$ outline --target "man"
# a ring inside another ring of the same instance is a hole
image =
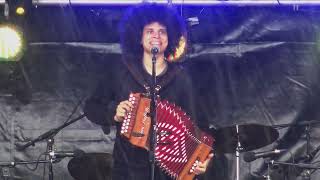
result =
[[[155,67],[156,71],[158,91],[158,95],[162,98],[174,103],[179,106],[193,118],[191,119],[196,119],[196,109],[192,83],[189,76],[180,64],[167,62],[166,58],[175,53],[177,47],[181,38],[186,35],[184,22],[180,16],[171,8],[165,5],[151,4],[142,4],[127,11],[120,25],[120,32],[123,57],[123,61],[112,64],[112,74],[113,78],[107,77],[101,84],[91,98],[86,101],[85,112],[89,120],[101,125],[107,132],[111,124],[116,124],[117,131],[113,154],[113,170],[112,174],[114,180],[148,180],[151,178],[150,171],[150,165],[147,150],[134,146],[125,138],[121,136],[120,132],[121,124],[128,111],[132,108],[132,104],[128,101],[128,97],[131,92],[148,93],[152,82],[152,55],[151,48],[156,47],[159,51],[156,55],[156,63]],[[195,174],[201,174],[205,172],[209,161],[214,155],[210,154],[207,160],[199,164],[195,170]],[[155,176],[155,180],[167,180],[172,178],[165,173],[156,165]]]

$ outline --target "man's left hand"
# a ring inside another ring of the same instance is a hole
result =
[[[207,158],[204,162],[200,162],[196,168],[194,172],[197,176],[198,175],[205,173],[205,172],[207,169],[208,165],[210,161],[214,155],[213,153],[210,153]]]

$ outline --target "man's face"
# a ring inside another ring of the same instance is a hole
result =
[[[159,49],[159,53],[162,54],[163,54],[166,49],[168,45],[168,37],[166,27],[162,25],[157,22],[153,22],[145,26],[143,30],[142,40],[142,44],[144,49],[144,52],[151,54],[151,51],[152,47],[158,47]]]

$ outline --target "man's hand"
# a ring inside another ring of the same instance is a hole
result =
[[[133,108],[133,105],[127,100],[120,102],[118,106],[117,107],[115,117],[114,115],[114,120],[117,122],[122,122],[128,111],[130,111],[131,108]]]
[[[213,153],[210,153],[207,158],[204,162],[200,162],[196,168],[194,172],[197,176],[198,175],[205,173],[205,172],[207,169],[209,163],[213,156],[214,156]]]

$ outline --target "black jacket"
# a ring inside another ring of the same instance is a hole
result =
[[[127,100],[130,93],[142,93],[146,92],[145,86],[150,86],[152,78],[146,71],[143,66],[142,62],[138,61],[134,62],[124,61],[116,61],[110,64],[110,69],[104,79],[97,88],[92,97],[87,100],[84,111],[88,119],[93,122],[102,126],[105,133],[109,133],[111,124],[116,124],[117,128],[116,138],[113,153],[113,158],[114,162],[113,167],[113,179],[118,180],[150,180],[150,171],[148,157],[148,153],[145,149],[138,148],[130,144],[127,140],[120,136],[120,130],[121,124],[115,123],[113,119],[117,105],[122,101]],[[197,120],[196,107],[197,105],[194,90],[190,76],[185,70],[181,64],[174,63],[170,63],[165,73],[157,77],[157,84],[161,86],[159,93],[161,99],[165,99],[181,107],[193,120]],[[170,179],[160,170],[156,168],[155,176],[156,180],[161,180]],[[206,125],[198,121],[195,123],[202,127]]]

